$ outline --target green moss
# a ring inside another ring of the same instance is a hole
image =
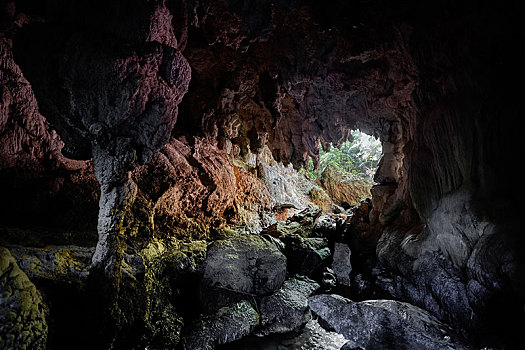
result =
[[[228,227],[224,227],[224,228],[215,229],[211,229],[209,238],[212,240],[218,240],[231,238],[239,235],[238,234],[234,229]]]
[[[9,349],[13,348],[20,349],[45,349],[47,338],[48,327],[46,322],[47,308],[43,301],[41,296],[35,286],[18,266],[15,260],[7,249],[0,247],[0,317],[2,320],[2,327],[0,327],[0,345],[4,348]]]
[[[154,347],[171,348],[176,346],[180,340],[180,336],[184,321],[173,301],[177,291],[171,288],[176,285],[175,281],[180,273],[195,270],[200,261],[198,251],[205,251],[205,245],[201,247],[201,242],[182,243],[172,242],[173,246],[169,247],[158,241],[153,241],[140,254],[144,259],[146,271],[144,278],[146,309],[144,316],[145,334],[147,344]]]
[[[254,173],[256,169],[256,168],[250,165],[239,159],[233,159],[233,161],[234,165],[247,171],[247,172]]]

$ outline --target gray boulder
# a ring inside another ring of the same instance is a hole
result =
[[[337,286],[337,278],[333,270],[327,267],[326,266],[322,272],[321,279],[321,285],[325,290],[329,290]]]
[[[351,252],[350,248],[347,244],[341,243],[335,243],[333,257],[332,268],[337,278],[337,282],[341,285],[350,286],[350,274],[352,270],[351,261]]]
[[[313,293],[320,288],[319,284],[309,278],[300,276],[286,280],[281,288],[276,293],[262,298],[260,304],[261,322],[262,330],[258,333],[261,335],[266,335],[270,333],[285,333],[297,330],[310,320],[311,314],[308,308],[308,297]]]
[[[254,235],[243,235],[231,239],[215,241],[209,245],[203,271],[203,275],[201,283],[201,301],[207,312],[212,312],[222,307],[244,300],[254,301],[254,298],[270,294],[281,287],[286,277],[287,265],[287,260],[273,240]]]
[[[319,325],[318,321],[311,318],[300,331],[281,334],[268,335],[263,338],[253,335],[246,337],[241,340],[221,348],[221,350],[340,350],[342,346],[346,343],[346,339],[340,334],[328,331]]]
[[[268,294],[280,288],[286,277],[286,258],[273,242],[256,235],[245,235],[226,240],[215,241],[208,248],[207,256],[204,267],[203,283],[207,286],[258,295]]]
[[[231,342],[240,339],[249,334],[259,323],[259,316],[250,303],[246,301],[242,301],[229,307],[224,307],[220,309],[214,314],[208,315],[204,315],[197,319],[192,326],[190,334],[184,339],[183,346],[184,350],[214,350],[215,346]]]
[[[330,215],[321,215],[316,221],[312,231],[312,236],[319,237],[323,237],[331,239],[338,233],[338,227],[344,220],[340,217],[334,217]]]
[[[448,327],[426,311],[410,304],[402,302],[389,300],[374,300],[359,302],[355,302],[337,295],[319,295],[309,298],[309,305],[313,312],[321,318],[323,325],[345,336],[349,341],[348,347],[370,349],[471,349],[468,344]]]

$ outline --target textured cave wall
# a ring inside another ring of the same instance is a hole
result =
[[[117,2],[108,6],[83,3],[50,2],[44,6],[36,6],[30,2],[18,1],[18,9],[11,17],[11,32],[20,32],[15,41],[19,64],[41,56],[48,57],[37,64],[26,64],[26,69],[33,70],[42,64],[48,65],[47,76],[32,76],[33,83],[43,87],[43,81],[69,82],[68,77],[93,82],[96,91],[111,90],[118,96],[119,88],[97,83],[98,76],[112,73],[106,67],[112,59],[128,55],[115,41],[122,40],[137,43],[143,40],[176,45],[191,64],[192,78],[189,90],[181,104],[177,125],[174,131],[175,145],[194,145],[196,136],[225,153],[252,165],[255,154],[262,162],[268,157],[260,155],[269,149],[276,160],[300,166],[310,154],[315,160],[318,142],[342,142],[349,134],[349,130],[358,126],[387,140],[397,119],[395,109],[407,109],[414,84],[414,73],[410,63],[400,58],[405,55],[401,29],[392,26],[371,32],[360,27],[358,15],[350,22],[337,29],[330,24],[331,10],[321,11],[307,3],[278,3],[271,6],[257,2],[231,3],[218,1],[202,2],[154,2],[148,5],[136,3],[133,9],[122,9]],[[123,109],[111,107],[111,103],[87,90],[66,84],[57,91],[66,91],[65,96],[51,89],[41,89],[41,106],[49,115],[52,127],[66,140],[64,154],[86,158],[90,156],[90,139],[104,144],[105,135],[123,134],[120,139],[139,137],[128,128],[132,118],[127,122],[116,121],[108,130],[96,120],[99,112]],[[260,208],[251,204],[258,201],[260,189],[254,192],[254,198],[239,199],[233,208],[226,197],[214,202],[219,208],[207,212],[197,226],[204,227],[211,222],[223,222],[224,212],[242,221],[242,215],[252,216]],[[170,206],[156,204],[155,193],[150,196],[148,184],[138,183],[141,200],[138,216],[158,218],[155,227],[169,227],[180,233],[188,227],[182,218],[178,231],[175,223],[167,223],[161,218],[175,214],[172,210],[162,211]],[[201,165],[190,158],[192,182],[209,182],[205,186],[212,192],[231,180],[206,179],[194,173],[212,173],[217,170],[209,163]],[[98,57],[96,52],[89,53],[95,41],[97,49],[113,53],[113,58],[102,56],[96,59],[91,75],[82,73],[76,61]],[[139,139],[135,157],[147,159],[152,149],[162,144],[162,138],[150,145]],[[67,67],[58,80],[52,73],[60,65]],[[195,202],[205,202],[208,196],[207,191],[201,191]],[[97,28],[89,33],[79,29],[64,31],[64,28],[83,28]],[[67,91],[74,91],[73,103],[66,101]],[[129,163],[133,165],[133,153],[125,146],[122,153],[130,153]],[[182,163],[173,165],[184,168],[188,161],[178,158]],[[93,214],[88,214],[85,220],[93,225]],[[170,180],[155,190],[168,189]],[[64,117],[72,109],[74,118]],[[61,62],[60,57],[71,57],[69,61]],[[60,217],[60,210],[49,216]],[[71,120],[72,128],[62,121]],[[75,53],[76,47],[81,48],[82,54]],[[113,140],[112,149],[120,149]],[[367,40],[375,35],[381,39]],[[127,131],[115,132],[116,127]],[[26,9],[30,15],[20,14]],[[187,216],[179,211],[176,216]]]
[[[253,230],[258,231],[270,223],[265,217],[265,213],[271,212],[273,201],[267,189],[253,173],[235,164],[227,153],[205,139],[196,138],[192,144],[175,139],[170,140],[159,152],[155,153],[150,163],[135,170],[133,176],[140,190],[139,196],[146,201],[155,229],[155,234],[161,237],[193,238],[193,239],[213,237],[217,230],[227,226],[247,224],[249,232]]]
[[[175,47],[190,64],[192,77],[188,90],[178,106],[178,117],[168,142],[165,134],[152,143],[138,141],[137,157],[152,160],[136,168],[130,178],[138,187],[129,234],[148,238],[155,234],[199,237],[214,228],[233,223],[273,205],[268,193],[257,181],[254,169],[243,169],[231,157],[248,164],[265,162],[268,148],[274,159],[298,167],[310,156],[316,157],[318,143],[342,142],[355,126],[382,139],[384,153],[372,192],[371,230],[367,238],[377,246],[378,257],[393,273],[392,284],[384,287],[394,296],[423,306],[440,318],[490,339],[493,334],[511,335],[521,323],[501,322],[509,313],[523,320],[524,293],[522,255],[523,242],[519,234],[520,194],[516,165],[519,158],[519,91],[510,83],[523,77],[516,49],[524,34],[518,25],[519,6],[488,3],[436,1],[422,4],[411,0],[398,5],[380,1],[276,1],[190,1],[141,2],[121,8],[117,0],[108,7],[81,1],[77,6],[65,6],[68,2],[50,2],[46,12],[20,0],[20,7],[66,28],[87,25],[126,42],[155,42],[142,51],[148,57],[159,57],[158,47]],[[59,169],[65,189],[79,179],[77,192],[54,191],[63,195],[67,204],[87,192],[90,204],[97,203],[96,189],[88,193],[94,181],[89,162],[74,162],[60,155],[61,144],[53,130],[57,130],[66,143],[65,154],[80,154],[89,159],[90,141],[74,133],[68,136],[68,117],[57,120],[53,110],[39,111],[32,91],[10,53],[10,33],[33,17],[5,11],[8,25],[2,49],[2,152],[2,174],[9,183],[17,171],[56,182],[57,173],[45,174],[50,169]],[[79,93],[82,104],[73,129],[83,131],[93,116],[88,108],[97,109]],[[74,48],[113,48],[76,39],[67,53],[77,65]],[[25,209],[26,201],[17,200],[18,191],[11,191],[12,202]],[[109,70],[106,55],[100,54],[102,71]],[[134,140],[141,135],[132,132],[117,136]],[[47,181],[36,189],[45,194]],[[27,184],[16,178],[17,189]],[[94,139],[105,139],[93,130]],[[140,162],[132,162],[124,168],[132,168]],[[28,58],[22,53],[19,64]],[[39,196],[34,205],[43,203]]]
[[[191,74],[189,65],[177,48],[177,42],[171,23],[172,16],[163,1],[128,3],[98,3],[57,1],[47,4],[43,22],[26,24],[17,34],[13,51],[25,74],[29,75],[34,92],[40,102],[39,107],[65,141],[62,152],[71,158],[84,159],[93,158],[93,169],[101,188],[97,229],[99,237],[93,263],[104,268],[108,274],[120,273],[119,265],[122,258],[122,241],[125,237],[128,216],[137,194],[137,185],[133,182],[130,172],[139,164],[147,163],[154,152],[161,148],[168,139],[177,117],[177,107],[187,89]]]
[[[38,105],[31,87],[13,58],[9,35],[0,37],[0,92],[0,180],[2,191],[2,199],[0,203],[0,217],[3,225],[20,226],[36,226],[43,228],[67,227],[69,229],[96,230],[96,220],[89,220],[97,215],[98,185],[92,173],[92,167],[89,161],[76,161],[64,157],[61,152],[64,144],[45,118],[39,112]]]
[[[307,3],[297,3],[287,6],[282,3],[272,4],[272,11],[258,11],[257,2],[233,3],[228,10],[217,6],[216,2],[202,2],[193,24],[197,27],[190,31],[185,53],[195,72],[187,98],[181,107],[197,105],[191,101],[199,99],[201,106],[181,115],[181,125],[203,125],[206,131],[217,136],[220,144],[234,154],[244,156],[251,152],[257,154],[267,142],[275,159],[286,164],[292,162],[297,166],[305,162],[308,155],[316,156],[318,142],[338,144],[348,138],[350,129],[358,127],[370,133],[387,138],[391,125],[398,121],[398,112],[410,105],[410,94],[414,87],[415,72],[410,61],[404,58],[403,30],[391,23],[386,27],[371,33],[367,28],[359,28],[359,19],[355,19],[341,28],[330,22],[331,16],[342,20],[329,9],[325,13]],[[238,18],[234,23],[215,23],[230,18],[233,14]],[[374,14],[362,13],[365,18]]]
[[[376,241],[383,225],[403,211],[408,212],[403,217],[412,223],[419,221],[418,214],[413,210],[406,182],[406,170],[403,166],[403,148],[410,138],[410,127],[416,114],[412,98],[417,82],[418,72],[408,51],[409,26],[397,19],[397,11],[383,4],[373,4],[369,7],[348,3],[318,4],[314,2],[274,3],[268,11],[259,9],[260,2],[227,3],[211,2],[199,2],[189,27],[187,44],[184,53],[192,66],[193,76],[188,93],[181,104],[181,113],[175,135],[184,135],[187,130],[198,130],[212,136],[220,149],[247,162],[256,157],[256,162],[265,163],[266,149],[270,150],[274,160],[299,167],[311,156],[316,162],[319,142],[339,144],[349,137],[351,128],[359,128],[382,139],[385,153],[376,180],[380,185],[375,189],[377,209],[373,213],[375,228],[370,241]]]
[[[395,295],[412,300],[448,321],[475,332],[477,340],[492,341],[503,334],[508,344],[517,345],[516,332],[524,326],[524,280],[523,239],[519,229],[520,197],[514,178],[516,161],[519,157],[519,131],[515,123],[520,113],[515,90],[509,85],[513,78],[523,76],[523,71],[516,59],[514,40],[523,39],[523,31],[518,27],[517,8],[487,4],[466,3],[457,5],[443,4],[414,9],[413,29],[409,42],[409,51],[419,72],[418,86],[413,95],[418,116],[406,131],[411,135],[403,150],[406,173],[406,196],[410,198],[424,224],[409,230],[393,226],[387,227],[378,246],[378,255],[382,262],[396,270],[401,277],[394,282]]]

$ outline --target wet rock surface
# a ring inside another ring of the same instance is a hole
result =
[[[345,346],[350,348],[379,349],[473,349],[455,334],[452,329],[444,324],[427,312],[410,304],[391,300],[375,300],[359,302],[354,302],[337,295],[317,295],[309,299],[309,305],[314,313],[318,315],[325,326],[342,334],[351,342]]]
[[[320,350],[340,350],[347,340],[340,334],[328,331],[321,327],[316,320],[310,320],[303,329],[297,332],[279,335],[270,335],[263,338],[251,336],[223,347],[219,347],[216,349],[227,350],[309,350],[313,349]]]

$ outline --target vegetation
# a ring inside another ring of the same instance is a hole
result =
[[[313,179],[319,179],[324,172],[329,168],[334,168],[342,173],[359,179],[372,180],[376,170],[382,153],[381,142],[373,137],[363,133],[357,129],[351,132],[353,140],[344,142],[339,149],[331,145],[330,150],[326,151],[320,145],[319,150],[319,163],[316,169],[311,158],[306,168],[303,168],[299,171]]]

